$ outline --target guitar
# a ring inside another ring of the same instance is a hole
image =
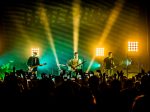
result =
[[[48,63],[44,63],[42,64],[31,66],[28,67],[28,72],[32,72],[32,70],[36,67],[46,65]]]
[[[112,65],[110,69],[106,69],[105,67],[102,68],[104,73],[105,72],[108,70],[118,70],[116,69],[122,65],[122,63],[118,64]]]
[[[76,65],[72,65],[70,66],[71,68],[72,73],[73,72],[77,70],[77,67],[81,65],[87,61],[84,61],[79,64],[75,66]]]

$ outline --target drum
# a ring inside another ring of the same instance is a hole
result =
[[[59,67],[57,67],[61,70],[67,71],[68,70],[68,66],[63,64],[59,64]]]
[[[64,64],[59,64],[57,65],[58,69],[58,75],[62,76],[66,74],[67,74],[68,70],[68,66]]]

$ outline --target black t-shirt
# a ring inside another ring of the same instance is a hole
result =
[[[39,65],[40,63],[39,62],[39,58],[37,57],[29,57],[27,64],[29,66]]]
[[[39,65],[40,63],[39,58],[37,57],[31,57],[33,56],[29,57],[27,64],[27,65],[31,67],[32,66]],[[37,67],[33,68],[33,71],[36,71],[37,69]]]
[[[105,69],[109,69],[113,68],[114,63],[113,65],[114,61],[113,58],[106,57],[104,60],[105,68]]]

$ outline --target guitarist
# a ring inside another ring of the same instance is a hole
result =
[[[103,63],[104,71],[108,76],[113,76],[114,74],[114,68],[116,67],[114,61],[113,57],[112,52],[108,52],[108,56],[104,59],[104,65]]]
[[[70,72],[69,73],[70,76],[72,77],[76,77],[78,73],[79,74],[81,75],[82,73],[82,66],[81,62],[82,64],[81,59],[78,58],[78,52],[75,52],[74,54],[74,58],[70,60],[69,60],[68,64],[69,68],[68,68]]]
[[[40,62],[38,57],[37,56],[37,52],[33,52],[33,56],[31,56],[28,58],[27,65],[29,70],[28,71],[30,76],[34,76],[35,79],[37,76],[37,71],[38,67],[37,69],[38,66],[35,65],[40,65]],[[32,69],[31,70],[32,66],[36,66],[37,67],[35,67]]]

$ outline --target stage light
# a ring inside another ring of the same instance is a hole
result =
[[[103,42],[104,44],[104,42],[109,34],[113,26],[117,19],[117,18],[119,15],[123,7],[124,3],[124,1],[122,0],[117,0],[113,9],[112,12],[111,12],[106,24],[104,27],[104,29],[100,37],[99,43],[96,45],[101,45]],[[94,55],[91,61],[87,70],[88,71],[89,71],[92,65],[94,60],[95,60],[95,56]]]
[[[91,61],[86,71],[87,74],[90,70],[93,63],[95,59],[95,56],[94,56]]]
[[[39,48],[32,48],[31,50],[31,54],[33,57],[33,53],[36,52],[38,57],[39,55]]]
[[[128,59],[125,60],[125,65],[127,66],[131,65],[131,63],[132,61]]]
[[[137,52],[138,50],[138,42],[130,42],[129,40],[128,45],[128,51],[131,52]]]
[[[59,63],[58,56],[57,55],[54,42],[51,29],[50,27],[50,23],[49,23],[47,14],[43,4],[41,4],[39,8],[39,9],[41,13],[40,14],[40,18],[43,23],[43,25],[46,31],[48,42],[49,40],[50,46],[52,49],[52,51],[54,55],[56,62],[57,66]]]
[[[104,56],[104,48],[96,48],[96,56]]]
[[[74,50],[74,52],[77,52],[78,51],[78,47],[79,35],[79,30],[80,16],[80,0],[74,0],[73,3],[72,7],[73,6],[72,8],[73,12],[73,43],[74,45],[73,44]]]
[[[124,1],[122,0],[117,0],[115,3],[115,5],[111,12],[109,17],[107,21],[104,29],[101,36],[100,35],[100,40],[98,45],[101,45],[107,38],[110,32],[118,17],[123,7],[124,3]]]

